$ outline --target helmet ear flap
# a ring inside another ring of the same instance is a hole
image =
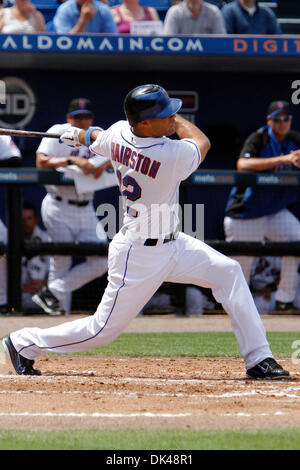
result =
[[[142,115],[142,112],[150,108],[156,103],[155,96],[152,96],[161,88],[157,85],[153,85],[150,84],[137,87],[130,91],[125,98],[124,103],[124,108],[125,114],[128,120],[132,126],[145,119]]]
[[[158,85],[149,84],[147,85],[142,85],[131,90],[126,96],[124,102],[124,108],[125,114],[130,124],[134,127],[139,122],[143,120],[165,117],[175,114],[180,108],[182,104],[182,101],[178,99],[170,99],[165,89]]]

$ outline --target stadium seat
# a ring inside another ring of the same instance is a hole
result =
[[[158,11],[166,11],[171,5],[171,0],[140,0],[140,3],[141,5],[150,6],[154,8]],[[121,0],[109,0],[110,7],[111,6],[121,4]]]
[[[58,8],[56,7],[60,5],[60,2],[57,0],[31,0],[32,2],[36,7],[40,6],[41,8],[46,7],[53,7]]]
[[[169,0],[140,0],[140,5],[149,6],[154,8],[158,11],[166,11],[170,8],[171,4],[171,1]]]
[[[61,3],[57,0],[32,0],[32,3],[35,5],[36,9],[40,11],[43,15],[46,23],[47,23],[52,20],[55,14],[57,8]]]

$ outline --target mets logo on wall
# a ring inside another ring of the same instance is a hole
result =
[[[1,83],[4,83],[5,95],[0,103],[0,126],[7,128],[24,128],[32,119],[35,113],[36,107],[36,100],[34,92],[28,84],[23,80],[16,77],[5,77],[1,79]]]
[[[178,98],[182,100],[182,106],[179,112],[181,114],[183,114],[185,118],[194,123],[195,123],[195,114],[198,110],[199,106],[199,102],[198,93],[194,91],[169,91],[168,89],[168,95],[172,98]]]

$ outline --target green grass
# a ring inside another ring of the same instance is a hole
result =
[[[107,346],[91,350],[80,354],[95,355],[93,354],[109,355],[132,356],[153,356],[170,357],[174,356],[191,357],[236,357],[240,356],[237,342],[232,332],[184,332],[182,333],[124,333],[112,343]],[[290,357],[293,352],[292,345],[293,341],[300,340],[300,332],[268,332],[267,337],[271,346],[273,353],[277,358],[282,357]]]
[[[214,430],[200,431],[188,429],[168,429],[136,430],[132,429],[108,430],[91,429],[85,430],[22,431],[18,430],[0,430],[0,450],[90,450],[94,449],[107,450],[245,450],[300,450],[300,428],[283,428],[281,429],[249,430]],[[241,357],[235,337],[232,332],[183,332],[181,333],[125,333],[108,346],[89,351],[83,354],[118,355],[122,356],[209,357]],[[295,351],[292,347],[293,342],[300,339],[300,332],[269,332],[267,336],[274,354],[276,358],[289,357]]]
[[[300,428],[289,428],[282,430],[213,430],[203,431],[174,429],[144,430],[123,429],[119,430],[68,430],[46,431],[26,431],[4,430],[0,431],[0,450],[7,450],[138,450],[241,450],[300,450]]]

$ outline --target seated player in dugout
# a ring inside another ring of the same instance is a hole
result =
[[[94,198],[94,190],[79,194],[74,186],[56,185],[46,185],[47,194],[42,202],[41,209],[42,218],[51,242],[91,242],[98,243],[102,241],[106,243],[107,237],[103,227],[96,214],[93,202]],[[70,313],[72,304],[72,292],[95,279],[107,273],[107,256],[88,256],[84,262],[72,266],[72,256],[63,256],[55,255],[50,258],[49,282],[47,286],[42,287],[31,299],[48,314],[54,316]],[[43,138],[36,152],[36,164],[38,168],[49,168],[54,170],[60,167],[75,165],[79,167],[85,175],[92,175],[96,178],[100,178],[104,170],[111,167],[111,160],[96,162],[92,154],[86,146],[78,146],[76,149],[62,143],[59,139]],[[66,122],[59,124],[55,124],[49,128],[48,132],[60,135],[72,126],[87,130],[91,128],[94,118],[93,105],[89,99],[81,97],[72,99],[67,109]]]
[[[110,244],[108,259],[108,285],[94,315],[44,329],[26,328],[13,332],[3,340],[3,346],[16,373],[22,375],[41,375],[40,371],[34,368],[34,361],[45,351],[64,353],[78,352],[109,344],[123,332],[161,285],[165,282],[192,284],[210,288],[216,300],[222,304],[232,321],[232,328],[238,342],[240,351],[245,363],[247,376],[251,378],[276,379],[287,379],[290,374],[275,361],[267,339],[265,330],[239,263],[218,252],[203,242],[178,230],[179,214],[178,200],[180,183],[196,170],[205,158],[210,148],[210,141],[199,128],[178,114],[183,102],[179,99],[170,98],[165,90],[159,85],[148,84],[139,86],[128,93],[124,101],[124,108],[127,119],[116,122],[105,131],[92,128],[85,130],[71,127],[61,135],[61,140],[67,145],[76,147],[84,145],[97,154],[111,159],[112,143],[122,148],[129,145],[134,151],[141,152],[151,159],[161,163],[155,178],[144,175],[118,161],[112,161],[114,171],[118,174],[124,205],[137,212],[134,216],[124,210],[124,224]],[[154,211],[163,205],[168,224],[157,224]],[[180,139],[169,139],[175,132]]]
[[[22,297],[22,307],[24,311],[33,311],[37,309],[37,305],[32,300],[32,295],[36,294],[42,287],[47,286],[49,269],[49,256],[39,255],[31,258],[22,257],[22,288],[23,292]],[[48,242],[48,235],[46,231],[41,229],[38,224],[38,215],[36,206],[28,201],[24,201],[23,206],[23,227],[24,239],[25,241],[44,242]]]
[[[290,205],[295,205],[299,200],[299,189],[295,187],[268,188],[250,187],[234,187],[230,193],[225,211],[224,228],[227,241],[263,241],[265,237],[272,241],[290,242],[289,241],[300,241],[300,223],[298,219],[289,209]],[[278,100],[270,103],[267,113],[266,124],[248,137],[240,153],[237,163],[237,169],[241,170],[271,173],[286,171],[299,171],[300,165],[300,131],[291,130],[292,116],[289,104],[285,101]],[[300,259],[296,256],[283,256],[281,262],[281,270],[280,279],[275,296],[276,302],[276,311],[284,313],[296,313],[293,303],[296,293],[298,278],[297,272]],[[253,257],[247,256],[235,257],[241,265],[247,282],[250,283],[250,274]]]

